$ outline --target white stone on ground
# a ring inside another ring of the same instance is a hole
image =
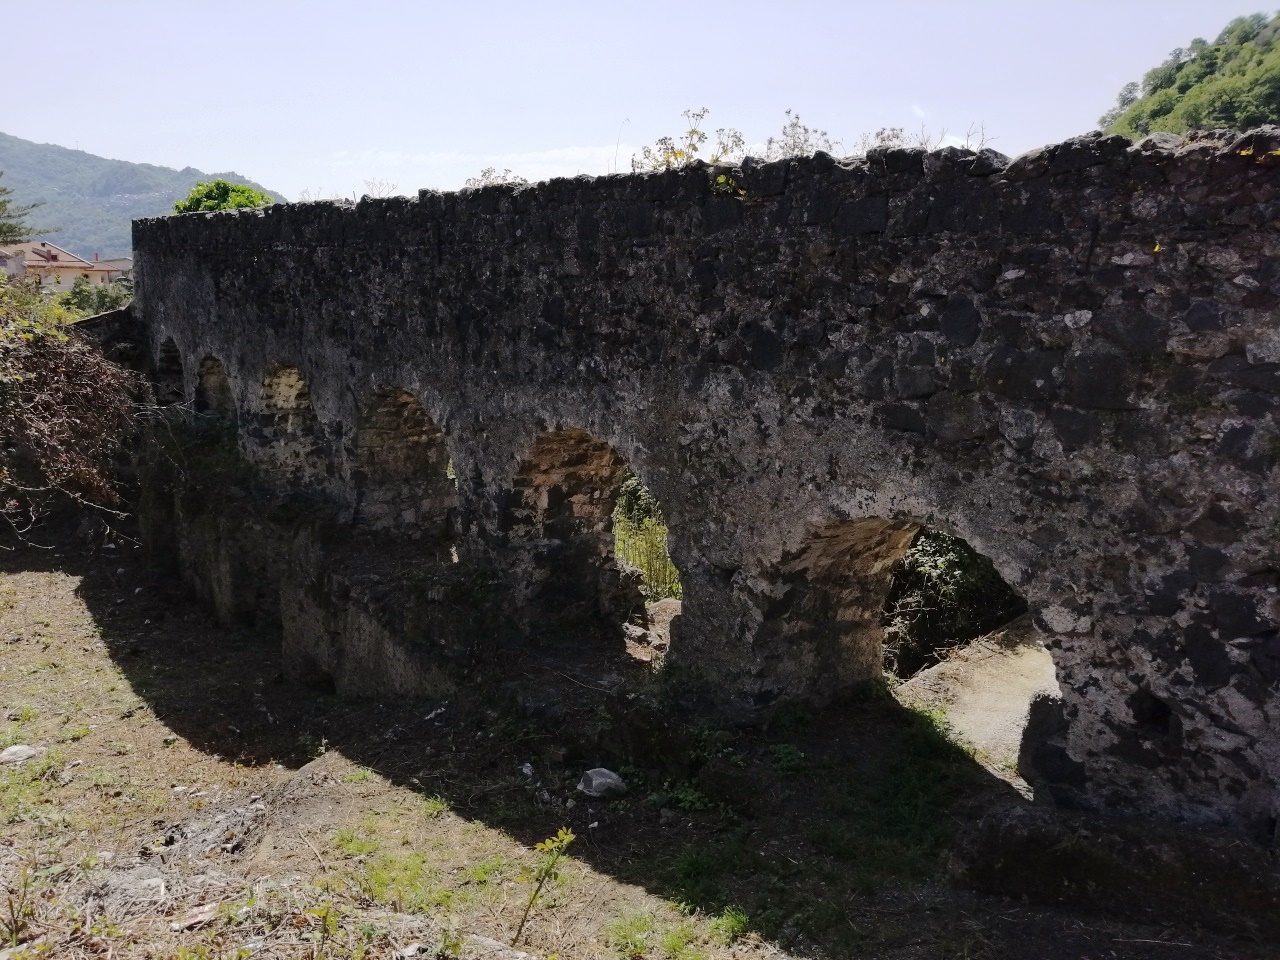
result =
[[[39,748],[24,744],[17,744],[0,751],[0,764],[13,764],[20,763],[33,758],[45,752],[44,748]]]

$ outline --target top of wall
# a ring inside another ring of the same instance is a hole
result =
[[[1280,212],[1268,205],[1260,209],[1257,191],[1235,187],[1272,181],[1280,164],[1280,127],[1268,126],[1243,134],[1218,130],[1187,135],[1155,134],[1133,145],[1124,137],[1092,133],[1028,152],[1011,161],[992,150],[877,148],[864,157],[839,159],[823,153],[766,163],[750,157],[735,167],[699,164],[659,173],[560,178],[529,186],[501,185],[449,193],[422,190],[417,196],[275,205],[260,209],[172,216],[134,221],[134,247],[218,248],[226,244],[255,247],[294,243],[382,243],[451,223],[450,238],[519,243],[523,240],[552,238],[522,236],[518,230],[496,235],[484,229],[485,220],[607,205],[699,205],[701,234],[712,234],[736,225],[755,210],[767,209],[769,226],[826,227],[837,237],[916,236],[933,233],[1038,234],[1061,230],[1064,220],[1080,217],[1083,198],[1096,219],[1105,219],[1116,203],[1128,206],[1132,217],[1190,232],[1221,225],[1258,226],[1275,221]],[[576,239],[654,239],[655,225],[641,213],[601,230],[600,224],[578,222]],[[1134,205],[1134,194],[1162,193],[1176,186],[1186,202]],[[1213,204],[1198,205],[1194,186],[1215,183]],[[715,184],[721,172],[731,177],[731,184]]]

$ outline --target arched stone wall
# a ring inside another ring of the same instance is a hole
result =
[[[499,561],[511,567],[514,579],[531,608],[527,616],[533,626],[585,619],[599,621],[612,627],[604,633],[617,640],[622,622],[645,610],[637,579],[624,577],[614,559],[612,517],[626,463],[613,448],[583,428],[571,427],[542,431],[518,464],[503,520]]]
[[[370,392],[365,402],[351,457],[351,485],[355,498],[354,519],[358,523],[412,537],[447,538],[451,514],[456,506],[455,482],[448,476],[450,459],[443,430],[428,417],[418,399],[407,391],[381,388]]]
[[[250,457],[276,475],[301,484],[317,484],[337,468],[330,461],[330,447],[326,439],[326,432],[317,416],[306,379],[297,367],[284,364],[271,364],[263,378],[256,415],[245,437],[245,448]]]
[[[809,532],[798,551],[783,556],[764,581],[767,591],[759,600],[761,622],[755,635],[783,661],[769,671],[780,679],[794,673],[809,699],[821,701],[844,692],[859,683],[881,677],[884,667],[882,617],[890,587],[893,568],[907,550],[919,527],[907,521],[866,517],[830,521]],[[778,696],[786,693],[785,678],[776,688]]]
[[[159,406],[169,406],[186,402],[185,374],[182,355],[175,341],[171,338],[165,338],[161,343],[155,356],[152,374],[152,379],[156,402]]]
[[[1065,724],[1040,749],[1061,799],[1094,807],[1264,827],[1280,814],[1280,572],[1273,506],[1280,501],[1280,276],[1278,131],[1234,136],[1075,139],[1007,162],[989,152],[885,150],[851,161],[823,156],[727,169],[745,195],[721,197],[707,168],[338,204],[279,205],[251,212],[164,218],[135,224],[137,308],[150,328],[228,360],[232,383],[259,383],[262,369],[285,358],[308,372],[328,435],[357,430],[365,393],[391,383],[445,406],[459,479],[459,552],[500,554],[529,487],[513,493],[512,465],[526,458],[539,424],[580,425],[627,460],[665,504],[687,602],[671,657],[711,677],[727,711],[739,716],[837,691],[815,651],[834,638],[799,629],[776,604],[818,611],[829,580],[812,537],[828,523],[884,522],[884,535],[920,524],[964,537],[1028,600],[1053,654],[1063,692]],[[332,443],[307,447],[340,476]],[[869,649],[852,627],[833,646]],[[267,412],[244,438],[280,422]],[[892,536],[871,551],[877,559],[896,550]]]
[[[195,412],[231,421],[236,420],[236,404],[233,390],[224,363],[216,357],[204,357],[200,362],[197,372],[197,380],[194,401]]]

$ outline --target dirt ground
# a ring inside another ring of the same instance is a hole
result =
[[[1018,799],[995,765],[955,738],[937,702],[911,709],[874,695],[818,715],[796,711],[751,734],[722,728],[672,695],[633,764],[616,766],[631,789],[625,797],[598,801],[574,789],[584,769],[626,753],[627,732],[611,728],[610,705],[627,697],[601,697],[600,679],[560,661],[545,676],[529,666],[521,695],[482,682],[450,702],[347,700],[283,682],[278,637],[266,629],[222,627],[144,568],[141,548],[119,537],[110,544],[13,553],[0,558],[0,747],[31,745],[39,755],[0,768],[0,933],[0,960],[30,957],[253,958],[504,956],[536,889],[518,949],[542,958],[1073,958],[1274,958],[1271,944],[1133,918],[1102,919],[969,893],[948,879],[953,836],[995,803]],[[539,890],[536,879],[549,858],[534,847],[563,827],[576,835]]]
[[[894,689],[896,698],[907,706],[944,711],[952,733],[972,748],[975,758],[994,775],[1012,784],[1023,796],[1032,797],[1032,789],[1018,776],[1017,763],[1023,733],[1032,699],[1039,694],[1057,695],[1059,691],[1052,657],[1041,643],[1028,614],[1006,627],[952,651],[942,662],[922,671]]]

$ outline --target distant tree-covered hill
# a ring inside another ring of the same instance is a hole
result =
[[[1159,131],[1182,133],[1194,129],[1228,128],[1242,130],[1268,123],[1280,123],[1280,15],[1257,14],[1232,20],[1213,43],[1197,38],[1186,48],[1176,48],[1164,62],[1148,71],[1139,83],[1131,83],[1121,91],[1115,106],[1099,120],[1108,133],[1119,133],[1134,139]]]
[[[182,170],[109,159],[55,145],[36,143],[0,133],[0,171],[4,171],[4,184],[12,189],[14,204],[43,203],[25,218],[33,228],[53,228],[43,238],[89,259],[95,252],[104,257],[129,255],[131,248],[131,219],[172,214],[174,202],[185,197],[197,182],[218,178],[255,187],[280,200],[282,195],[234,173],[205,173],[189,167]]]

